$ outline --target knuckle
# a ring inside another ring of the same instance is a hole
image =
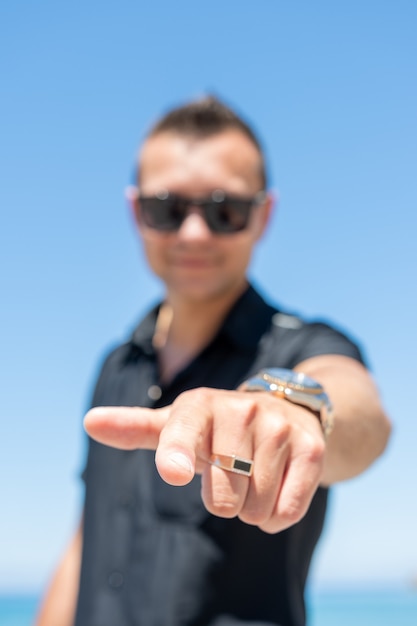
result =
[[[216,491],[212,494],[210,498],[206,498],[204,503],[209,512],[217,516],[225,518],[231,518],[236,517],[239,511],[239,499],[237,495],[221,489],[216,489]]]
[[[208,395],[209,390],[201,388],[187,391],[180,394],[173,402],[169,418],[161,434],[166,439],[170,439],[176,443],[179,443],[185,439],[194,441],[195,440],[201,441],[205,436],[211,424],[211,416],[209,408]]]
[[[308,463],[311,465],[315,465],[320,466],[323,462],[326,449],[326,445],[323,437],[314,437],[314,438],[310,436],[305,442],[303,449],[303,455]]]
[[[270,514],[264,509],[260,507],[255,508],[246,508],[240,512],[239,517],[240,520],[247,524],[257,526],[261,528],[270,518]]]
[[[252,394],[242,393],[238,396],[230,396],[230,401],[231,415],[241,430],[246,431],[250,430],[258,414],[258,405]]]
[[[286,525],[280,520],[276,517],[272,517],[265,522],[259,525],[260,530],[268,534],[275,534],[282,531],[286,529]]]
[[[278,423],[275,419],[275,421],[268,430],[268,445],[273,449],[277,450],[282,448],[288,441],[290,437],[291,431],[291,424],[287,422],[282,422]]]
[[[285,503],[280,503],[278,511],[278,515],[286,527],[290,526],[300,521],[306,513],[310,502],[310,498],[307,489],[299,488],[297,491],[293,492],[290,498],[289,497]]]
[[[202,387],[193,389],[187,390],[179,394],[173,402],[173,406],[197,406],[203,406],[207,403],[210,392],[210,389]]]
[[[310,457],[312,461],[320,460],[324,455],[326,448],[324,437],[320,433],[320,437],[317,437],[311,440],[309,448]]]
[[[284,508],[280,513],[280,517],[287,527],[295,524],[302,519],[306,511],[304,507],[300,506],[300,502],[293,501]]]

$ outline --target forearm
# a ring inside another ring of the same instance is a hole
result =
[[[304,361],[296,369],[312,377],[322,384],[330,398],[335,412],[334,428],[327,441],[325,459],[321,484],[327,485],[350,478],[363,472],[384,450],[390,434],[390,423],[382,407],[378,392],[371,376],[361,364],[346,357],[334,355],[326,355]]]
[[[67,549],[54,575],[44,598],[36,621],[34,626],[73,626],[74,622],[79,583],[82,543],[82,531],[80,526]]]

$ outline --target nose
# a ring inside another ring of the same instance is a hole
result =
[[[183,240],[187,240],[192,241],[192,240],[201,241],[211,238],[212,234],[210,229],[205,220],[201,210],[197,207],[192,207],[188,212],[178,231],[178,237]]]

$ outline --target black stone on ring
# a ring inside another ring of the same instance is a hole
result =
[[[242,458],[235,455],[212,454],[209,460],[210,464],[230,472],[250,477],[252,473],[253,469],[253,461],[251,460]]]

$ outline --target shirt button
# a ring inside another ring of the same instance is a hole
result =
[[[153,400],[158,400],[162,397],[162,392],[161,388],[157,385],[151,385],[148,390],[148,397]]]
[[[114,571],[109,575],[108,580],[108,585],[114,589],[118,589],[123,585],[124,579],[123,574],[118,571]]]

